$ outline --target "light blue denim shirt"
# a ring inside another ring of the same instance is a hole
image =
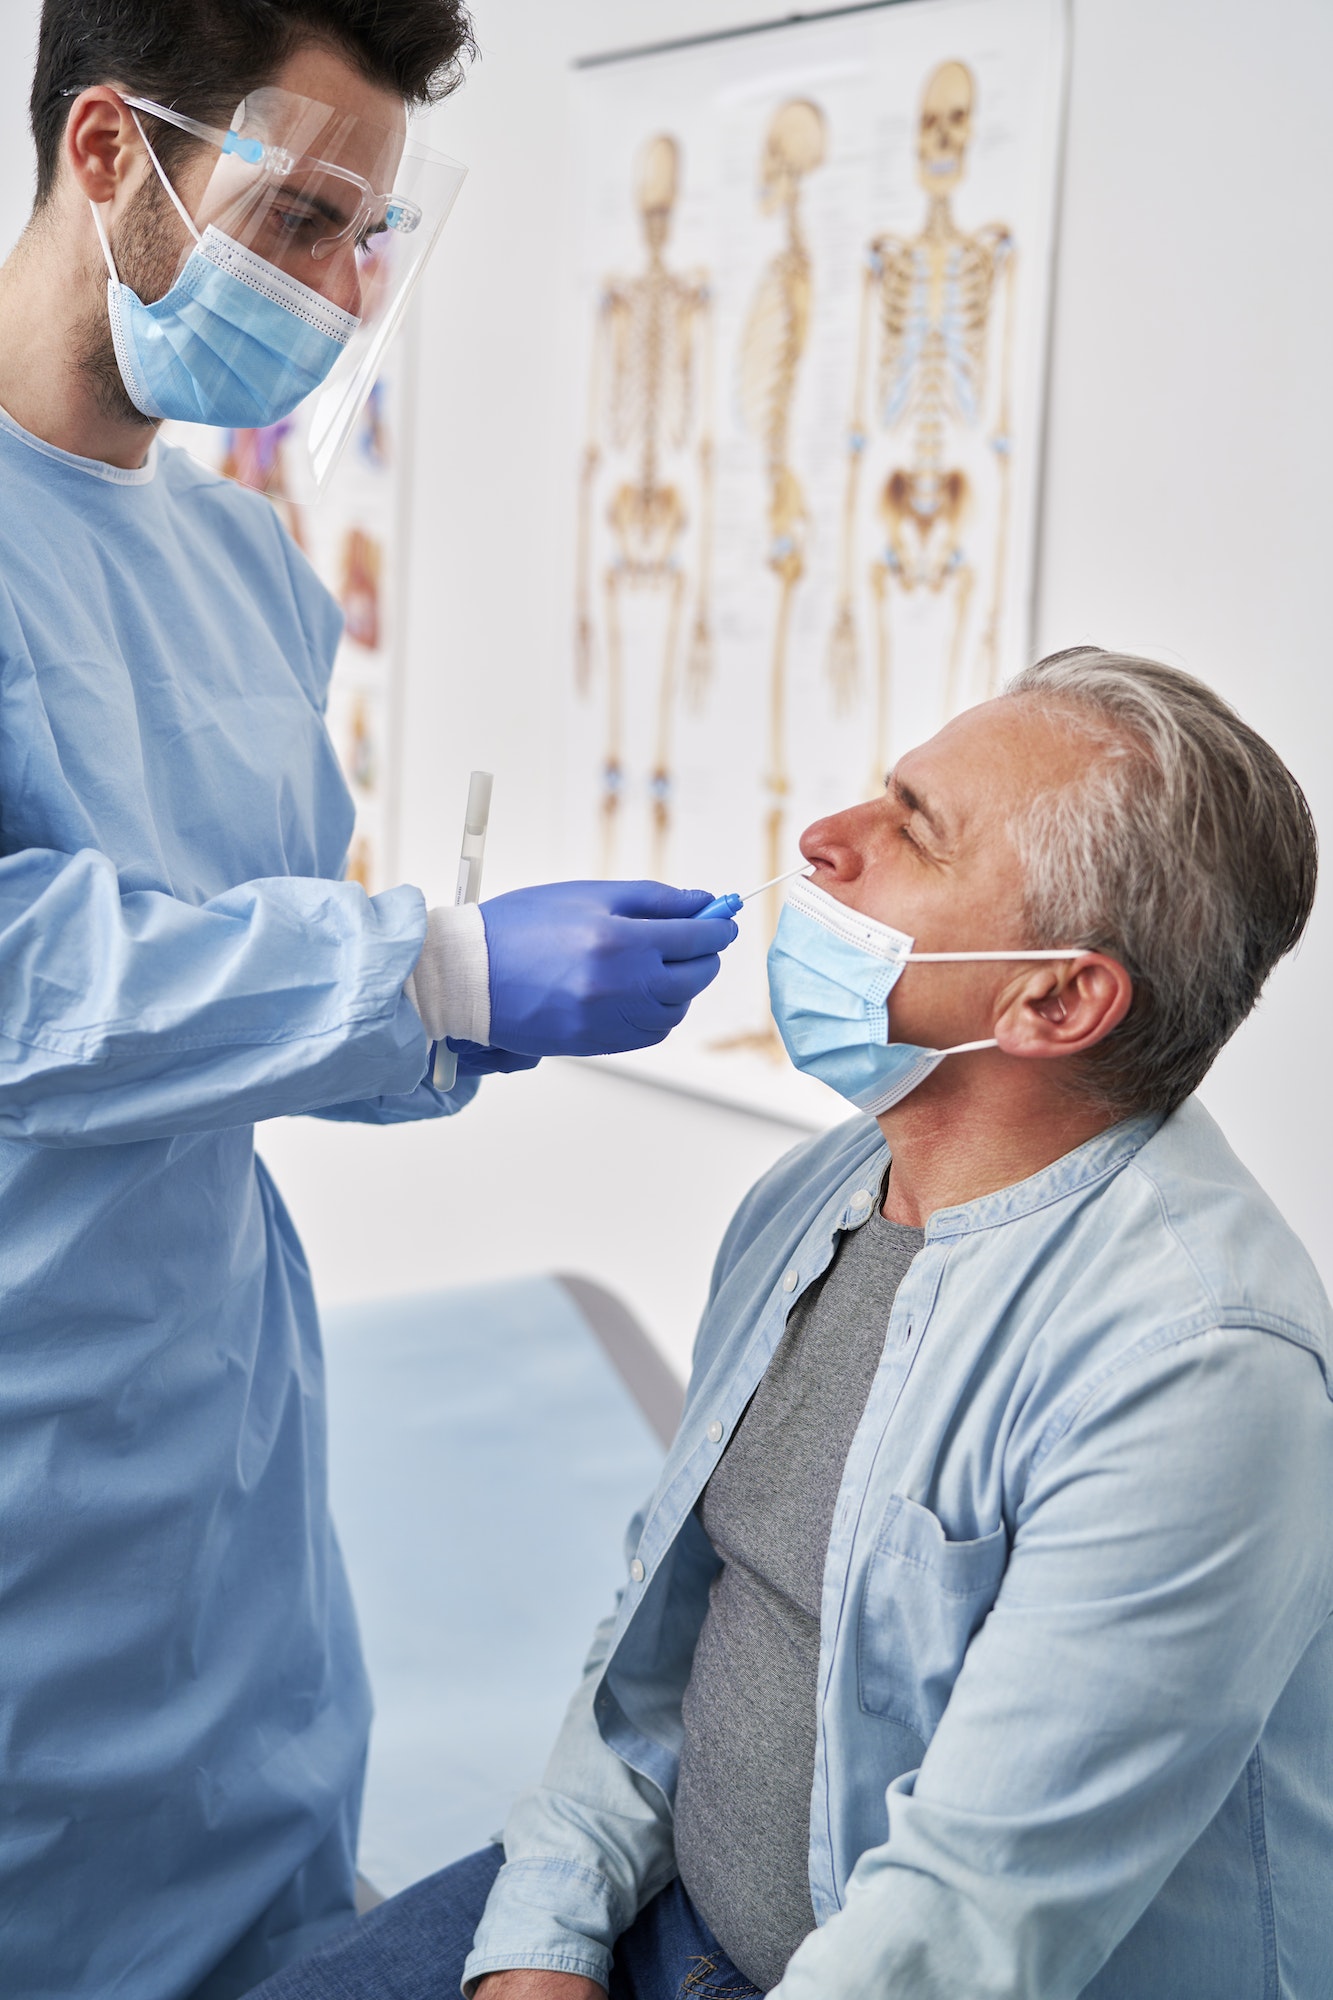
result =
[[[817,1923],[776,1990],[787,2000],[1064,2000],[1326,2000],[1333,1991],[1333,1454],[1329,1305],[1306,1254],[1197,1102],[1168,1119],[1122,1122],[1023,1183],[935,1215],[888,1318],[883,1356],[845,1466],[826,1560],[808,1874]],[[719,1255],[682,1424],[651,1502],[630,1530],[628,1576],[614,1613],[599,1632],[541,1786],[518,1801],[467,1975],[522,1964],[605,1979],[614,1939],[674,1872],[671,1807],[682,1735],[681,1703],[717,1560],[692,1510],[801,1296],[875,1204],[889,1155],[873,1120],[856,1120],[795,1150],[759,1183],[740,1208]]]

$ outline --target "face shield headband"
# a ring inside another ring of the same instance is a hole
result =
[[[856,911],[803,878],[791,887],[768,956],[770,1000],[775,1022],[793,1065],[823,1082],[872,1117],[890,1109],[917,1088],[947,1056],[998,1046],[993,1037],[941,1050],[890,1041],[888,997],[907,963],[1066,960],[1084,955],[1088,947],[1030,950],[915,952],[913,938]]]

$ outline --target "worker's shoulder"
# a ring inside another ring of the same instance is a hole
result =
[[[261,494],[243,486],[198,459],[187,448],[158,439],[157,475],[176,506],[218,510],[264,544],[272,547],[279,524],[271,502]]]
[[[335,599],[280,519],[270,499],[206,466],[181,447],[160,443],[159,475],[178,523],[188,523],[234,564],[242,565],[253,587],[262,590],[265,576],[283,599],[293,596],[324,686],[342,630],[342,614]]]

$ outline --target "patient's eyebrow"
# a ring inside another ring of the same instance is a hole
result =
[[[938,812],[918,793],[895,774],[891,773],[888,781],[890,789],[897,800],[911,813],[923,819],[937,839],[943,841],[948,839],[948,829]]]

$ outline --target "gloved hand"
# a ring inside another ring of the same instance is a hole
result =
[[[497,1045],[534,1054],[586,1055],[623,1052],[659,1043],[684,1017],[689,1004],[718,974],[720,952],[738,936],[735,924],[726,918],[694,919],[692,914],[713,899],[704,891],[683,891],[653,882],[584,881],[523,888],[480,903],[489,952],[490,1034]]]
[[[511,1073],[535,1068],[541,1060],[540,1056],[518,1053],[465,1040],[458,1040],[451,1037],[445,1039],[447,1047],[457,1055],[457,1072],[459,1076]]]

